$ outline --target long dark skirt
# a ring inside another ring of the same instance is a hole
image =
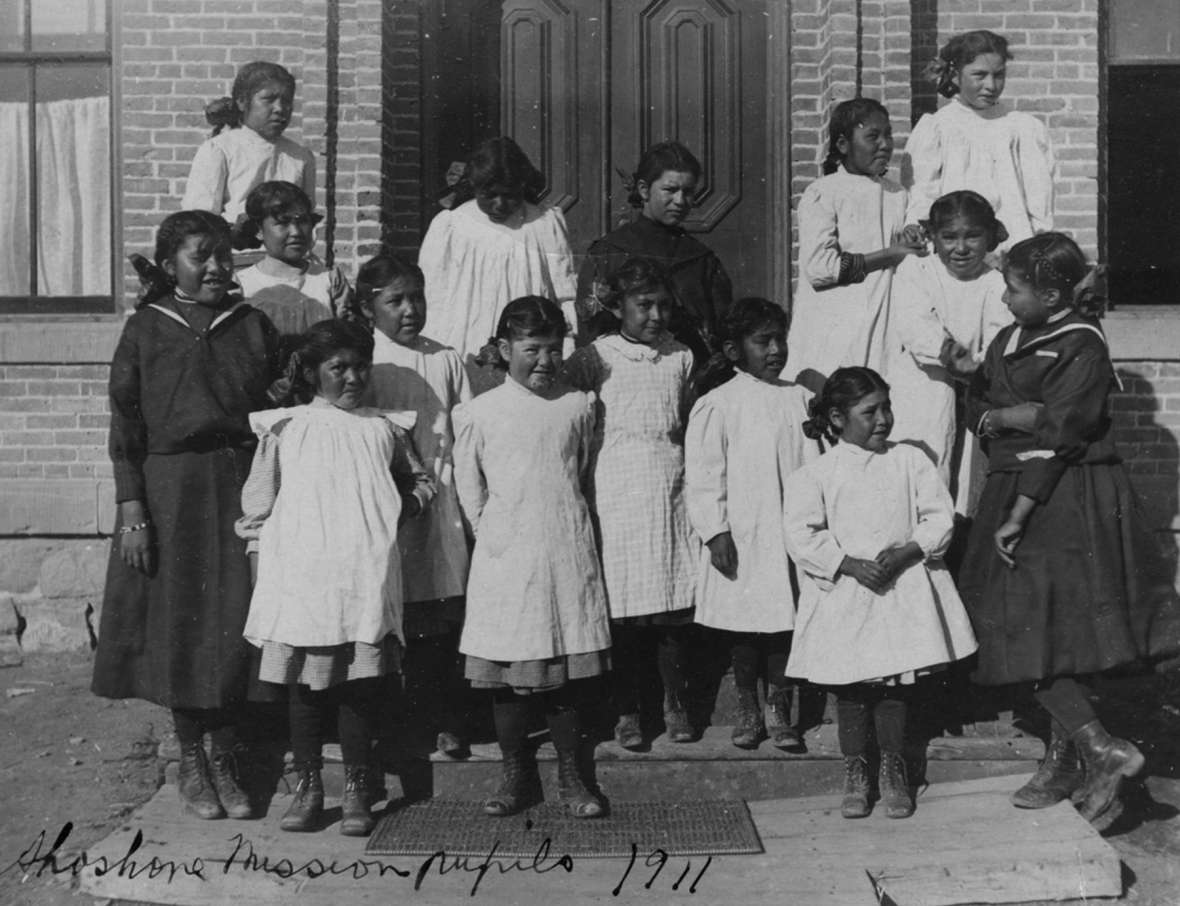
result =
[[[1069,675],[1094,673],[1171,653],[1180,645],[1180,609],[1156,541],[1145,530],[1130,484],[1121,465],[1096,464],[1070,467],[1047,503],[1034,509],[1015,553],[1016,569],[1007,568],[994,549],[993,534],[1003,523],[1017,495],[1018,473],[989,474],[972,528],[958,584],[980,645],[973,681],[987,686]]]
[[[172,708],[212,709],[235,704],[246,699],[252,647],[241,637],[252,591],[245,542],[235,535],[234,522],[241,514],[241,489],[251,465],[252,451],[232,447],[211,452],[149,456],[144,466],[149,513],[154,524],[157,566],[155,575],[147,577],[121,562],[116,536],[109,564],[92,687],[96,694],[111,698],[140,698]]]

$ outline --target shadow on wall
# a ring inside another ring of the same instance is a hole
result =
[[[1165,387],[1180,377],[1180,363],[1162,362],[1136,362],[1129,365],[1118,365],[1116,369],[1123,386],[1112,397],[1112,413],[1116,442],[1123,457],[1147,527],[1158,544],[1161,561],[1158,566],[1172,585],[1176,585],[1179,554],[1176,535],[1180,528],[1180,444],[1176,435],[1180,432],[1180,409],[1173,411],[1167,408]],[[1151,576],[1153,581],[1165,581],[1165,577]]]

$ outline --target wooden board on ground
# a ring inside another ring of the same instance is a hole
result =
[[[1015,810],[1007,801],[1013,778],[990,778],[931,787],[920,799],[914,817],[894,822],[880,815],[852,822],[839,817],[837,797],[828,796],[750,803],[750,809],[767,851],[763,855],[661,860],[657,854],[639,852],[634,860],[563,860],[556,848],[529,860],[365,858],[364,840],[340,837],[334,824],[315,834],[283,834],[277,825],[288,799],[276,796],[265,819],[247,822],[202,822],[180,813],[174,787],[166,786],[120,830],[90,850],[81,877],[81,890],[95,897],[189,906],[275,906],[289,903],[330,906],[415,902],[426,906],[470,903],[473,895],[494,903],[535,904],[722,902],[805,903],[809,906],[877,906],[870,876],[876,879],[898,906],[948,906],[965,903],[1020,903],[1115,897],[1122,893],[1118,854],[1067,804],[1037,812]],[[474,812],[471,820],[494,820]],[[139,834],[139,848],[126,855]]]

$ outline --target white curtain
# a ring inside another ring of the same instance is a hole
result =
[[[109,100],[105,97],[60,100],[37,105],[38,219],[37,264],[38,296],[105,295],[111,293],[110,168]],[[0,295],[24,295],[28,293],[28,234],[29,184],[27,106],[19,103],[2,103],[0,109],[0,134],[7,138],[0,146],[0,237]]]

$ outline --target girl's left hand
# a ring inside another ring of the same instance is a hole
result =
[[[911,249],[913,253],[923,257],[929,253],[926,234],[923,228],[918,224],[907,224],[900,233],[900,243]]]
[[[906,569],[923,559],[923,554],[920,547],[914,541],[906,544],[884,549],[875,558],[875,562],[884,569],[887,575],[887,582],[891,582],[898,575]]]
[[[1024,529],[1024,523],[1009,518],[994,534],[994,541],[997,552],[1003,562],[1010,568],[1016,568],[1014,553],[1022,538]]]
[[[738,556],[731,533],[727,531],[718,534],[707,542],[712,566],[725,577],[731,580],[736,578],[738,563]]]

